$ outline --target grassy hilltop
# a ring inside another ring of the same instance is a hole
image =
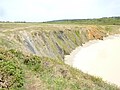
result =
[[[52,24],[48,23],[0,23],[0,90],[120,90],[120,88],[115,85],[109,83],[102,80],[101,78],[92,76],[82,72],[79,70],[73,68],[68,65],[64,64],[64,57],[65,55],[69,55],[72,50],[90,40],[97,39],[98,39],[102,40],[104,36],[105,37],[111,34],[119,34],[120,32],[120,25],[83,25],[71,23],[69,24],[57,24],[52,22]]]
[[[89,19],[67,19],[63,20],[65,19],[61,20],[56,20],[45,22],[43,23],[50,23],[53,24],[51,23],[55,24],[53,23],[60,24],[77,24],[90,25],[120,25],[120,17],[105,17],[103,18]]]

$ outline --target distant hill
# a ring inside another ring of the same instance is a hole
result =
[[[90,24],[88,25],[92,24],[105,25],[103,24],[108,25],[120,25],[120,16],[116,17],[105,17],[101,18],[87,19],[68,19],[58,20],[48,21],[43,23],[50,23],[63,24]]]

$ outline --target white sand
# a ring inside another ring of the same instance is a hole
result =
[[[105,37],[103,41],[99,40],[97,40],[91,41],[87,43],[81,47],[81,46],[77,48],[69,55],[65,57],[65,63],[77,68],[81,70],[86,73],[93,75],[98,76],[102,78],[103,78],[103,80],[116,84],[119,86],[120,86],[120,35],[113,35],[115,36],[110,36],[106,38]]]

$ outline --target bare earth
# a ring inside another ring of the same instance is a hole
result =
[[[106,38],[105,37],[103,41],[99,40],[97,40],[91,41],[87,43],[81,47],[81,46],[75,49],[71,54],[66,56],[65,59],[65,63],[77,68],[81,70],[86,73],[103,78],[103,80],[107,81],[108,82],[113,83],[119,86],[120,86],[120,35],[113,35],[115,36],[110,36]]]

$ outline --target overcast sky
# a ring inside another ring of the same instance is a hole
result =
[[[120,16],[120,0],[0,0],[0,20],[17,21],[38,21],[36,22],[43,21],[55,20],[62,19],[73,19],[90,18],[95,18],[111,16]]]

